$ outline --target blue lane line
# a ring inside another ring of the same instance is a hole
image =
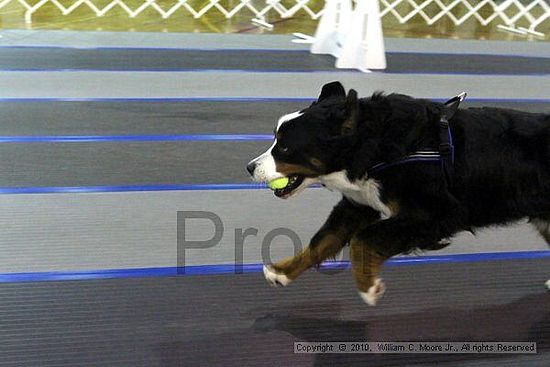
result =
[[[0,97],[0,102],[19,102],[23,103],[34,102],[86,102],[109,103],[128,103],[132,102],[149,103],[177,103],[222,102],[234,102],[239,103],[252,102],[265,103],[270,102],[274,103],[281,102],[310,102],[316,100],[316,97],[295,97],[291,98],[287,97],[184,97],[162,98],[68,98],[50,98],[52,97],[38,98]],[[487,103],[495,102],[508,103],[550,103],[550,98],[531,99],[513,98],[509,99],[505,98],[467,98],[466,102]],[[450,98],[441,98],[423,97],[436,102],[445,102]]]
[[[298,73],[305,73],[309,74],[322,73],[359,74],[363,72],[352,69],[268,69],[222,69],[194,68],[144,68],[112,69],[90,68],[66,68],[58,69],[18,68],[0,68],[0,72],[10,73],[14,72],[37,73],[86,73],[90,72],[111,73],[196,73],[226,73],[231,74],[254,73],[263,73],[267,74],[276,73],[287,73],[291,74]],[[514,74],[519,76],[532,74]],[[487,74],[490,75],[503,75],[501,74]],[[376,73],[386,73],[378,71]]]
[[[17,97],[13,98],[7,97],[0,97],[0,102],[83,102],[106,103],[112,102],[117,103],[130,103],[134,102],[159,103],[186,103],[209,102],[280,102],[312,102],[317,98],[299,97],[290,98],[288,97],[175,97],[153,98],[148,97],[144,98],[65,98],[53,98],[51,97],[37,98],[32,97],[28,98],[21,98]]]
[[[117,192],[139,192],[162,191],[187,191],[210,190],[245,190],[266,189],[267,186],[263,183],[254,183],[215,184],[178,184],[156,185],[124,185],[102,186],[81,186],[59,187],[0,187],[0,194],[44,194],[67,193],[94,193]]]
[[[309,53],[309,49],[290,49],[262,48],[234,48],[212,47],[150,47],[128,46],[72,46],[50,45],[0,45],[0,49],[57,49],[82,50],[105,51],[149,51],[153,52],[160,51],[172,51],[176,52],[187,51],[222,52],[285,52]],[[536,56],[524,56],[527,57],[538,57]]]
[[[545,77],[550,75],[550,71],[538,72],[524,72],[506,73],[474,72],[458,72],[436,71],[385,71],[381,74],[400,75],[438,75],[445,76],[443,75],[458,76],[500,76],[504,77],[521,76],[538,76]]]
[[[189,134],[185,135],[129,135],[107,136],[16,136],[0,136],[0,143],[42,143],[46,142],[59,143],[106,142],[148,142],[171,141],[252,141],[273,140],[273,135],[269,134]]]
[[[201,265],[181,267],[169,267],[147,268],[91,270],[77,271],[14,273],[6,273],[0,274],[0,283],[59,281],[110,279],[127,278],[160,277],[227,274],[258,273],[262,271],[263,264],[245,264],[241,265],[227,264],[220,265]],[[386,266],[400,266],[479,262],[488,261],[523,260],[550,259],[550,251],[523,251],[521,252],[484,253],[434,256],[422,256],[394,258],[386,262]],[[346,261],[325,262],[321,266],[321,270],[333,270],[349,268],[350,264]]]

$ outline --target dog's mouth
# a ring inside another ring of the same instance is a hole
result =
[[[299,188],[303,182],[305,178],[305,176],[299,175],[290,175],[292,176],[288,176],[289,181],[285,187],[276,189],[274,190],[274,194],[278,197],[282,198],[286,198],[292,195],[295,191],[295,190]]]

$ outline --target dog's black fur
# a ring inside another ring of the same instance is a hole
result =
[[[441,165],[435,162],[410,162],[391,167],[376,173],[374,177],[380,184],[382,201],[397,208],[396,215],[386,220],[369,222],[366,241],[379,252],[389,256],[418,249],[425,250],[443,248],[446,239],[461,231],[472,231],[480,227],[506,224],[524,218],[536,220],[543,236],[549,240],[548,225],[550,218],[550,115],[487,107],[459,109],[449,122],[455,146],[454,174],[449,182],[442,173]],[[376,93],[368,98],[358,99],[353,89],[347,94],[340,83],[334,82],[324,86],[319,99],[303,111],[303,115],[282,125],[278,133],[278,143],[271,152],[276,162],[284,162],[304,169],[285,173],[314,177],[337,171],[345,170],[350,181],[365,179],[368,169],[381,162],[393,162],[412,152],[425,149],[437,150],[440,142],[438,124],[445,108],[444,104],[397,94]],[[375,217],[379,215],[344,198],[333,213],[361,223],[359,218],[352,219],[359,209],[363,215]]]
[[[550,244],[550,115],[495,108],[477,108],[459,109],[453,114],[455,106],[397,94],[376,93],[369,98],[359,99],[355,90],[346,93],[341,83],[333,82],[324,86],[320,96],[309,108],[281,118],[272,148],[248,164],[247,169],[256,180],[272,180],[284,176],[289,178],[286,188],[274,190],[276,196],[289,197],[316,180],[343,193],[343,198],[334,208],[325,223],[310,241],[309,247],[297,255],[264,267],[264,275],[271,285],[287,285],[306,270],[337,254],[345,245],[349,244],[352,270],[360,295],[367,304],[374,305],[384,292],[385,286],[379,276],[383,262],[396,254],[443,248],[450,243],[448,239],[459,232],[494,225],[503,225],[528,217],[546,241]],[[447,139],[447,129],[441,129],[443,117],[448,119],[455,152],[454,160],[408,161],[375,170],[377,164],[398,162],[409,154],[420,151],[437,151]],[[550,280],[545,284],[550,290]]]

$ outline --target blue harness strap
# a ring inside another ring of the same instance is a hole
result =
[[[439,123],[439,133],[440,143],[437,151],[433,150],[426,150],[414,152],[392,162],[382,162],[371,167],[366,171],[369,177],[385,169],[406,163],[417,162],[441,162],[442,171],[449,185],[453,182],[454,166],[454,147],[452,133],[450,127],[449,121],[457,111],[460,104],[466,97],[466,93],[463,92],[444,103],[444,109],[441,115]]]

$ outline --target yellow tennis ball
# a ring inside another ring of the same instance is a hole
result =
[[[275,179],[269,182],[268,185],[270,189],[274,190],[278,189],[282,189],[288,185],[289,181],[290,180],[286,177],[280,177],[282,178]]]

